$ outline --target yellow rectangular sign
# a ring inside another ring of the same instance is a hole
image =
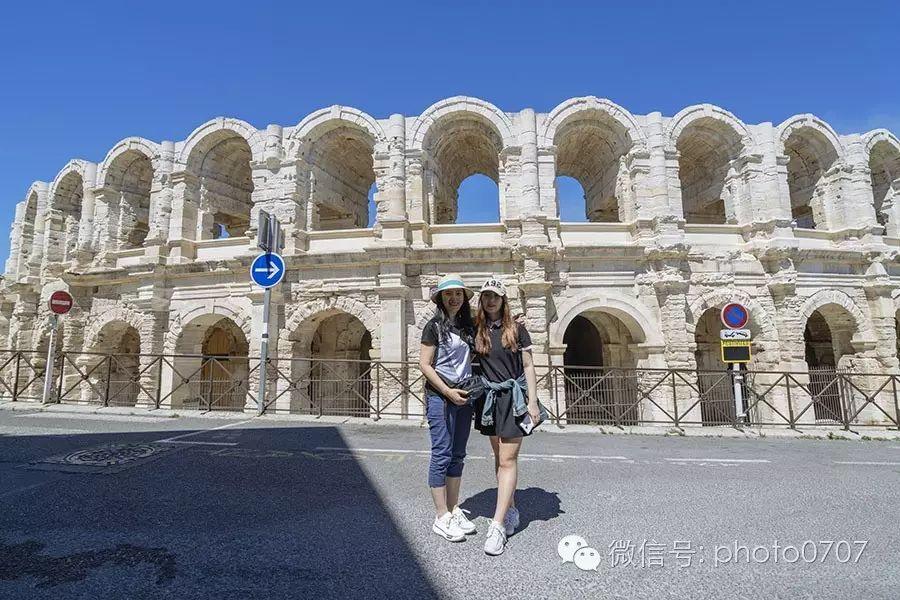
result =
[[[723,362],[728,363],[748,363],[751,359],[751,340],[721,340],[721,357]]]

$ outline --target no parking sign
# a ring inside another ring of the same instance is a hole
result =
[[[720,315],[722,323],[730,329],[742,329],[749,323],[749,312],[746,307],[738,303],[730,303],[724,306]]]

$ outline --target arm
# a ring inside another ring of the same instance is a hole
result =
[[[444,383],[443,379],[439,376],[432,365],[436,347],[421,343],[420,352],[419,367],[424,376],[433,387],[446,398],[455,404],[463,406],[466,402],[466,398],[468,392],[451,388]]]
[[[531,347],[522,350],[523,366],[527,384],[528,394],[528,411],[531,417],[532,421],[536,424],[540,422],[540,415],[538,403],[536,383],[536,374],[533,361],[533,357]]]

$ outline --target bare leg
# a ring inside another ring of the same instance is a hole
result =
[[[513,497],[517,482],[517,458],[521,446],[522,438],[500,438],[499,443],[499,459],[497,504],[494,516],[495,521],[502,523]]]
[[[449,512],[447,506],[447,486],[441,487],[432,487],[430,488],[436,512],[436,516],[440,517]]]
[[[446,505],[451,512],[458,504],[461,481],[460,477],[448,477],[446,479]]]
[[[499,448],[500,440],[499,436],[490,436],[490,441],[494,455],[495,473],[498,483],[498,492],[499,490],[499,472],[500,460],[499,456],[500,452]],[[509,508],[516,508],[515,502],[514,493],[510,500]]]

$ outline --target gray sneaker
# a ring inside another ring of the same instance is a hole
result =
[[[487,537],[484,547],[485,553],[492,556],[496,556],[503,553],[507,539],[503,525],[493,520],[488,528]]]
[[[506,535],[509,536],[513,534],[520,524],[520,514],[516,507],[510,507],[507,511],[503,523]]]

